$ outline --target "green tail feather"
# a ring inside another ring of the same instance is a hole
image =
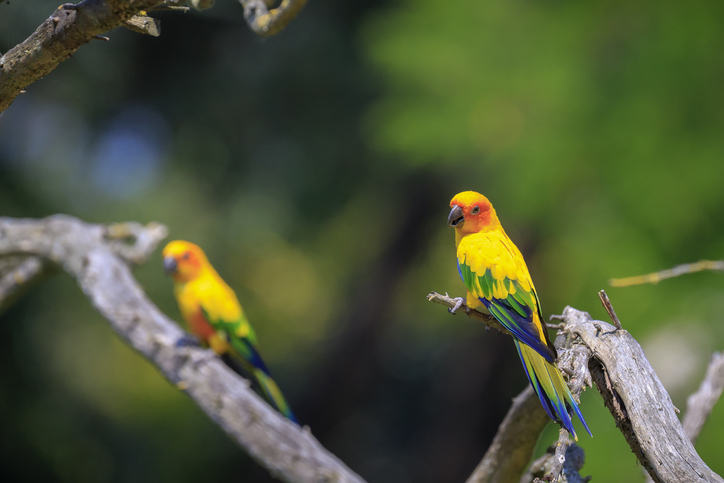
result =
[[[296,418],[290,408],[281,391],[275,381],[266,373],[260,369],[254,369],[253,373],[262,388],[268,399],[276,408],[281,413],[290,420],[295,423],[299,424]]]
[[[554,420],[559,422],[577,439],[571,418],[571,412],[575,412],[588,433],[592,436],[590,431],[562,375],[556,366],[546,360],[532,348],[515,340],[516,345],[528,378],[547,414]]]

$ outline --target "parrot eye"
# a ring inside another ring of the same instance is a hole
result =
[[[471,213],[474,215],[478,214],[480,211],[480,207],[476,205],[472,210]]]
[[[184,260],[188,260],[190,257],[190,252],[185,252],[182,257]]]

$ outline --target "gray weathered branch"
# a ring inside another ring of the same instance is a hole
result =
[[[267,1],[263,0],[239,0],[244,8],[244,16],[251,29],[257,34],[261,36],[270,36],[275,34],[282,30],[299,12],[306,3],[307,0],[282,0],[280,5],[276,8],[268,9]]]
[[[582,468],[585,462],[585,454],[582,448],[572,442],[571,444],[550,446],[545,454],[530,464],[530,467],[520,480],[521,483],[530,483],[543,480],[561,483],[587,483],[591,477],[582,477],[579,472]],[[557,475],[554,480],[546,478],[551,474],[560,475],[560,480]],[[565,456],[562,458],[563,449],[565,446]]]
[[[482,460],[468,479],[466,483],[483,483],[506,482],[517,480],[524,471],[530,460],[541,432],[550,421],[532,387],[528,385],[526,389],[513,399],[513,403]]]
[[[676,482],[680,481],[695,482],[724,482],[722,478],[711,470],[699,457],[676,415],[676,410],[669,396],[645,356],[638,342],[627,332],[604,322],[593,320],[588,314],[566,306],[563,315],[566,333],[574,337],[578,337],[591,352],[589,367],[594,380],[617,424],[641,463],[655,482]]]
[[[19,296],[27,289],[42,278],[46,272],[47,264],[45,264],[41,258],[33,256],[24,256],[23,255],[0,258],[0,315]]]
[[[700,386],[698,391],[689,396],[687,403],[687,409],[682,424],[685,431],[692,443],[695,443],[701,431],[713,408],[719,399],[724,388],[724,354],[720,353],[714,353],[707,368],[705,377]]]
[[[158,368],[169,381],[181,388],[235,441],[275,476],[287,482],[350,482],[359,483],[363,480],[322,447],[309,431],[289,422],[260,399],[249,387],[249,383],[233,372],[208,350],[192,347],[176,347],[183,333],[179,326],[163,314],[147,297],[131,273],[126,260],[142,260],[150,254],[165,233],[159,225],[144,229],[135,224],[105,226],[88,224],[72,217],[57,215],[41,220],[0,218],[0,259],[9,256],[33,256],[59,266],[76,280],[93,305],[108,321],[117,334]],[[128,247],[112,239],[125,233],[135,236],[137,243]]]
[[[570,376],[570,385],[574,394],[579,393],[579,388],[592,379],[601,393],[618,426],[642,465],[656,482],[700,481],[715,482],[724,482],[722,478],[711,470],[699,457],[676,415],[676,410],[669,396],[650,365],[637,341],[626,331],[604,322],[594,320],[586,313],[567,306],[561,319],[561,335],[569,337],[564,350],[559,351],[558,366]],[[433,293],[428,296],[429,300],[451,307],[455,304],[452,298]],[[469,316],[488,323],[483,315],[467,310]],[[560,347],[558,339],[556,345]]]

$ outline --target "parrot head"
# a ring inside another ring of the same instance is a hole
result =
[[[196,278],[208,263],[206,256],[202,249],[197,245],[186,241],[176,240],[167,244],[162,253],[164,270],[166,274],[171,276],[175,282],[187,282]]]
[[[451,209],[448,219],[448,226],[454,227],[455,229],[464,234],[480,232],[488,228],[495,228],[499,223],[496,213],[489,200],[481,194],[473,191],[466,191],[458,194],[451,200],[450,205]]]

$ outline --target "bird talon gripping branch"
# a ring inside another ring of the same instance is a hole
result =
[[[576,437],[572,421],[573,414],[577,415],[587,431],[590,432],[574,398],[555,363],[557,356],[556,350],[549,338],[544,324],[540,304],[523,256],[504,231],[490,201],[479,193],[469,191],[457,194],[450,203],[451,210],[448,219],[448,226],[454,227],[457,252],[458,271],[467,288],[467,307],[472,310],[482,306],[512,334],[527,376],[547,414]],[[458,308],[461,299],[456,299],[456,304],[451,313]]]
[[[465,299],[461,297],[457,297],[452,299],[455,303],[456,304],[452,307],[448,307],[448,312],[453,315],[457,314],[456,313],[462,306],[465,302]],[[469,310],[466,306],[466,313]]]

